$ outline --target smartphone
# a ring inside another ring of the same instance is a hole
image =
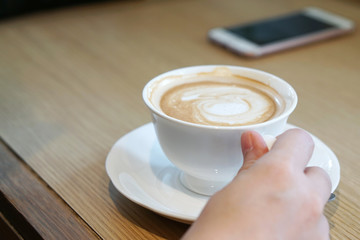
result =
[[[255,22],[233,26],[211,29],[208,33],[208,37],[211,41],[239,54],[250,57],[257,57],[298,46],[321,40],[351,32],[354,28],[354,23],[350,20],[318,8],[311,7],[285,15]]]

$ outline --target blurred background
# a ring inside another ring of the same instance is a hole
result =
[[[94,2],[103,2],[109,0],[0,0],[0,19],[2,19],[33,12],[52,9],[66,6],[77,5]]]

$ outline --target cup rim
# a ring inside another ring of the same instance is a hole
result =
[[[178,123],[183,125],[200,128],[209,129],[234,130],[241,130],[248,129],[257,128],[268,125],[281,120],[288,117],[294,110],[297,106],[298,98],[297,94],[295,90],[288,82],[277,76],[267,72],[257,69],[247,67],[231,65],[198,65],[194,66],[191,66],[174,69],[168,71],[156,76],[149,81],[147,83],[144,87],[142,93],[142,97],[144,102],[149,109],[155,114],[170,121]],[[151,102],[148,97],[148,88],[155,82],[167,76],[171,76],[172,73],[197,69],[199,69],[199,72],[214,69],[217,67],[225,67],[230,69],[238,69],[256,73],[262,74],[275,79],[279,82],[286,85],[293,98],[291,104],[283,113],[276,117],[271,119],[264,122],[246,125],[228,126],[210,125],[206,125],[194,123],[189,122],[177,119],[173,117],[167,115],[155,107]]]

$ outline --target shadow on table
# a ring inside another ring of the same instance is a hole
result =
[[[332,220],[332,219],[336,212],[339,206],[339,202],[342,196],[342,194],[340,190],[337,190],[334,192],[336,196],[335,199],[327,203],[324,210],[326,216],[329,222],[330,229],[331,229],[336,226]]]
[[[111,182],[109,182],[109,187],[108,187],[111,198],[120,214],[129,221],[141,228],[157,236],[167,239],[179,239],[185,232],[189,226],[189,225],[171,220],[157,214],[129,200],[117,190]]]

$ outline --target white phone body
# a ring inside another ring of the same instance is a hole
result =
[[[217,28],[211,29],[208,33],[208,38],[212,41],[236,53],[250,57],[256,57],[275,52],[298,46],[321,40],[351,32],[354,28],[354,23],[350,20],[318,8],[310,7],[297,12],[282,16],[245,24],[223,28]]]

